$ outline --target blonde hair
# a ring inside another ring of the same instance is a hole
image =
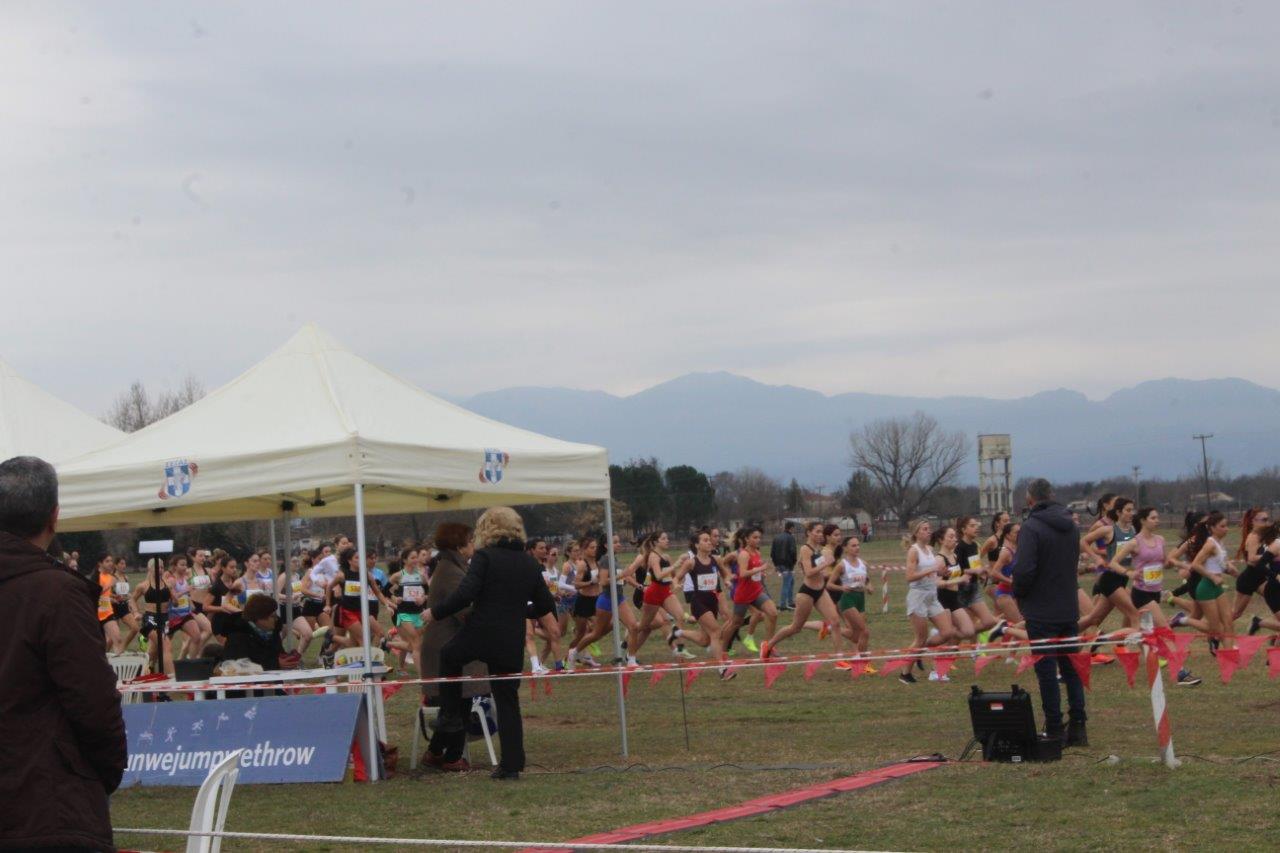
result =
[[[477,520],[474,535],[476,548],[484,548],[502,539],[524,540],[526,535],[521,516],[509,507],[500,506],[487,509]]]
[[[921,517],[913,520],[909,523],[906,534],[902,540],[902,547],[909,550],[912,545],[916,543],[917,534],[921,526],[930,523],[927,518]]]

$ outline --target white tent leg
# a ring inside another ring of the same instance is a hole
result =
[[[363,498],[363,488],[361,483],[355,483],[354,488],[356,519],[356,531],[361,598],[360,602],[361,612],[364,679],[366,687],[368,736],[369,749],[366,756],[366,763],[369,781],[379,781],[379,763],[376,751],[378,741],[376,727],[376,703],[373,691],[382,689],[372,680],[371,628],[368,596],[369,584]]]
[[[290,513],[287,509],[283,514],[282,532],[283,536],[282,570],[286,579],[284,590],[287,624],[284,628],[284,638],[286,643],[295,645],[292,640],[292,626],[294,621],[293,594],[291,571]]]
[[[618,576],[617,556],[613,547],[613,524],[610,500],[606,499],[604,505],[605,531],[609,558],[610,580],[610,594],[614,624],[612,635],[615,654],[615,660],[621,660],[625,663],[620,636],[623,626],[618,616],[619,612],[618,587],[614,581]],[[617,695],[621,742],[621,754],[624,758],[629,757],[626,706],[623,684],[623,675],[620,670],[617,677]]]

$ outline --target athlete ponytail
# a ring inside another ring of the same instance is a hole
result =
[[[1105,493],[1098,499],[1094,515],[1100,519],[1109,512],[1111,505],[1118,496],[1114,493]]]
[[[1259,539],[1259,543],[1263,548],[1267,547],[1278,538],[1280,538],[1280,522],[1273,521],[1261,527],[1256,531]]]
[[[921,517],[913,520],[909,523],[906,533],[902,539],[902,548],[909,550],[914,543],[915,544],[918,531],[923,525],[928,524],[928,519]]]
[[[1204,547],[1211,535],[1211,529],[1226,518],[1220,511],[1213,511],[1195,525],[1191,538],[1191,546],[1188,550],[1188,556],[1193,560]]]
[[[1110,509],[1106,511],[1106,517],[1113,522],[1117,522],[1124,508],[1134,503],[1134,501],[1126,497],[1116,497]]]
[[[1148,517],[1157,512],[1157,508],[1153,506],[1141,507],[1134,515],[1135,525],[1140,532],[1145,522]]]
[[[1260,511],[1259,508],[1251,507],[1243,513],[1241,525],[1240,543],[1236,552],[1236,559],[1245,560],[1249,559],[1246,549],[1246,544],[1248,537],[1253,530],[1254,519]]]
[[[1003,547],[1006,541],[1011,535],[1016,528],[1020,527],[1019,522],[1011,521],[1004,525],[1000,533],[998,540],[998,546]]]

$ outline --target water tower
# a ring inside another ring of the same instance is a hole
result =
[[[1013,483],[1011,438],[1010,434],[979,434],[978,439],[979,486],[979,507],[981,516],[993,516],[1000,512],[1012,512]]]

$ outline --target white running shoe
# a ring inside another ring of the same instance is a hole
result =
[[[546,675],[549,671],[547,667],[541,664],[537,664],[539,665],[532,667],[532,674],[537,675]]]
[[[940,675],[935,669],[929,673],[928,680],[931,682],[950,682],[950,679],[948,675]]]

